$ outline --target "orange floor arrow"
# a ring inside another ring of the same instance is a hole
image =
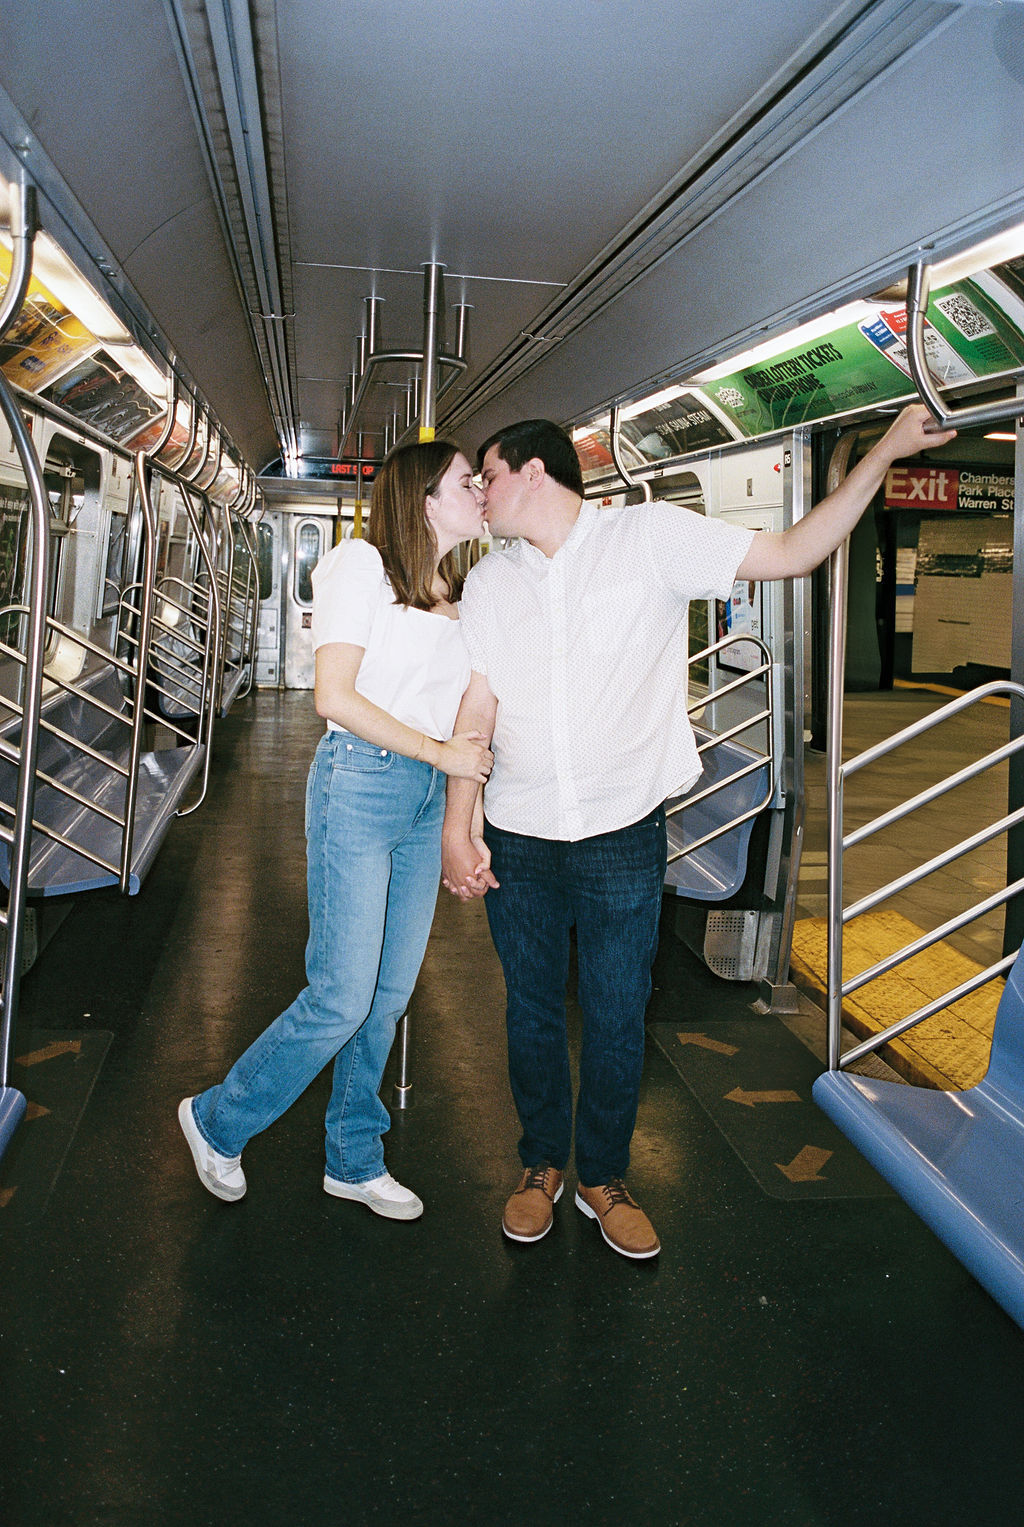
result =
[[[801,1101],[800,1095],[792,1091],[746,1091],[738,1086],[725,1096],[727,1100],[752,1108],[759,1103],[772,1103],[795,1102]]]
[[[789,1165],[775,1163],[779,1170],[792,1182],[825,1181],[818,1171],[831,1157],[834,1152],[806,1145],[797,1155]]]
[[[16,1063],[25,1066],[30,1066],[47,1061],[67,1053],[80,1054],[83,1043],[79,1040],[73,1041],[55,1041],[40,1049],[16,1058]]]
[[[715,1040],[702,1033],[693,1034],[679,1032],[676,1037],[682,1045],[692,1044],[719,1053],[732,1056],[737,1053],[738,1047]]]
[[[6,1208],[16,1193],[17,1187],[8,1188],[0,1189],[0,1209]]]
[[[28,1101],[24,1117],[26,1122],[30,1121],[50,1113],[50,1110],[42,1105]]]

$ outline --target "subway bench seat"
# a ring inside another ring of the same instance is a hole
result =
[[[761,803],[767,804],[770,782],[770,763],[765,759],[756,768],[760,755],[731,739],[717,743],[701,754],[703,769],[701,777],[686,795],[666,802],[667,809],[713,791],[667,819],[669,862],[664,886],[679,896],[705,902],[721,902],[733,896],[741,889],[746,875],[749,845],[756,817],[728,826]],[[684,857],[672,860],[672,855],[712,833],[717,835]],[[713,734],[695,725],[694,730],[699,747],[713,739]]]
[[[67,895],[118,885],[127,783],[125,773],[130,751],[130,712],[115,669],[107,664],[79,681],[73,691],[62,689],[44,701],[39,743],[34,820],[55,835],[33,831],[28,878],[28,894],[35,896]],[[205,746],[194,744],[141,752],[139,762],[134,831],[128,891],[137,894],[178,806],[202,762]],[[18,767],[8,756],[0,757],[1,826],[10,831]],[[10,867],[9,842],[0,841],[0,879],[9,887]],[[18,743],[20,719],[3,731],[8,743]],[[75,792],[75,800],[44,779],[44,775]]]
[[[997,1011],[989,1066],[985,1078],[972,1089],[954,1093],[877,1080],[838,1070],[826,1072],[813,1085],[814,1100],[1018,1324],[1024,1327],[1024,951],[1012,968]]]

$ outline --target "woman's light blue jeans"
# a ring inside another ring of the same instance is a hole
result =
[[[240,1057],[222,1083],[196,1097],[192,1106],[199,1130],[215,1152],[237,1157],[251,1137],[271,1125],[292,1104],[330,1060],[334,1060],[333,1086],[326,1117],[326,1169],[329,1176],[354,1184],[371,1180],[384,1172],[382,1136],[391,1121],[377,1094],[398,1021],[408,1005],[425,951],[435,908],[440,872],[440,836],[445,804],[444,776],[428,765],[373,746],[347,732],[329,731],[320,741],[309,773],[306,796],[307,877],[310,930],[306,953],[307,987]]]

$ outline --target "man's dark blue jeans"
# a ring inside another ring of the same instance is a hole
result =
[[[573,1116],[565,1005],[571,926],[577,929],[578,997],[583,1016],[575,1142],[578,1177],[585,1186],[598,1186],[627,1172],[644,1055],[644,1017],[650,990],[666,864],[665,812],[660,807],[641,821],[616,831],[573,842],[535,838],[486,826],[485,834],[499,888],[487,891],[485,900],[492,937],[505,975],[510,1083],[523,1130],[519,1148],[524,1167],[546,1163],[563,1170],[571,1151]]]

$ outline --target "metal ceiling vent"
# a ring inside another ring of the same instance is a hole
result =
[[[456,325],[454,354],[445,352],[444,266],[436,262],[424,263],[423,328],[421,349],[383,349],[381,339],[381,309],[383,299],[372,295],[365,298],[366,313],[363,331],[357,342],[357,361],[349,375],[338,427],[338,458],[345,458],[348,443],[355,434],[357,458],[364,459],[364,436],[374,431],[368,423],[368,399],[373,385],[380,382],[403,390],[404,406],[384,411],[383,423],[379,428],[382,456],[417,424],[420,442],[434,439],[437,402],[466,369],[470,304],[460,303],[453,307]],[[391,376],[385,381],[381,373],[387,368]]]

